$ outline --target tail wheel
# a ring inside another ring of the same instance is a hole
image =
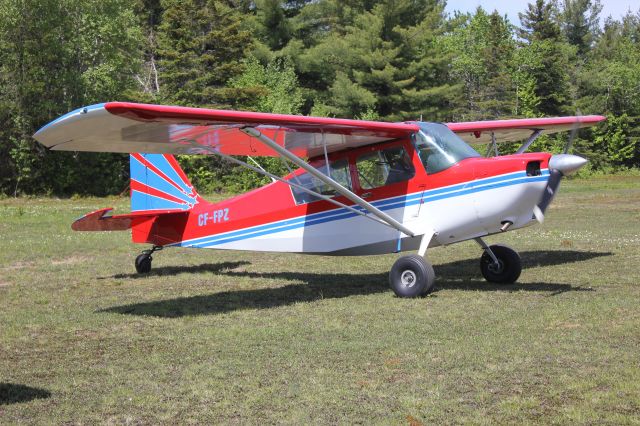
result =
[[[136,257],[135,264],[136,271],[141,274],[145,274],[151,272],[152,262],[152,257],[146,253],[142,253]]]
[[[408,255],[400,258],[395,262],[390,272],[389,279],[391,288],[398,297],[408,298],[417,297],[429,293],[433,291],[435,280],[435,274],[430,263],[425,260],[422,256],[416,255]]]
[[[522,269],[521,259],[517,252],[506,245],[497,244],[489,247],[498,261],[497,265],[486,250],[482,255],[480,259],[480,266],[483,277],[489,282],[500,284],[511,284],[517,281],[521,273]]]

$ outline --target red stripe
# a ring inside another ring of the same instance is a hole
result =
[[[575,116],[547,118],[519,119],[484,121],[449,123],[446,124],[453,132],[467,132],[506,129],[527,129],[550,128],[558,126],[576,125],[582,127],[593,125],[606,119],[606,117],[597,115],[591,116]]]
[[[144,165],[148,168],[155,172],[156,174],[176,188],[182,193],[186,195],[190,195],[185,192],[183,188],[182,188],[171,179],[167,176],[152,163],[146,160],[143,156],[138,153],[134,153],[133,156]],[[183,173],[178,173],[181,177],[185,174],[179,168],[175,171],[179,170]]]
[[[179,121],[185,121],[193,125],[232,124],[261,125],[272,125],[283,126],[301,132],[320,132],[340,134],[362,134],[396,138],[409,135],[420,129],[416,123],[393,123],[307,116],[276,114],[252,112],[182,107],[120,102],[109,102],[103,107],[110,113],[139,121],[156,121],[164,119],[172,122]]]
[[[185,201],[165,193],[155,188],[151,187],[132,179],[130,183],[131,185],[131,191],[135,190],[142,193],[158,197],[168,201],[175,202],[179,204],[187,206],[188,205]]]
[[[189,179],[186,175],[173,155],[169,155],[165,154],[164,156],[177,174],[180,176],[184,183],[193,188],[193,187]]]

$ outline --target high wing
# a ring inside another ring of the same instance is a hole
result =
[[[486,143],[492,142],[492,133],[496,142],[503,142],[520,141],[531,137],[533,133],[544,134],[549,134],[592,126],[606,119],[606,117],[597,115],[590,115],[588,116],[575,116],[548,118],[517,119],[469,122],[447,123],[449,128],[469,144]]]
[[[34,136],[39,142],[53,150],[131,153],[135,152],[180,154],[199,153],[198,145],[205,147],[208,154],[213,150],[228,155],[279,156],[274,150],[258,142],[240,129],[247,127],[255,128],[287,150],[300,157],[314,157],[324,153],[324,144],[328,153],[408,136],[420,129],[417,122],[393,123],[275,114],[115,102],[110,102],[77,109],[44,126]],[[601,116],[577,116],[570,117],[522,119],[448,123],[448,127],[470,144],[491,142],[493,136],[497,142],[518,141],[530,137],[533,133],[546,134],[592,126],[606,118]]]
[[[342,119],[193,108],[117,102],[110,102],[86,107],[70,112],[40,129],[33,137],[51,150],[104,152],[182,154],[210,153],[214,150],[226,155],[279,156],[276,152],[243,132],[244,127],[254,127],[281,146],[299,157],[312,157],[323,154],[325,145],[328,153],[408,136],[419,129],[416,123],[389,123]],[[199,145],[207,150],[199,150]]]

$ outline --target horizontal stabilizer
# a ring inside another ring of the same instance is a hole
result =
[[[113,216],[104,216],[114,209],[110,207],[98,210],[87,214],[73,222],[72,226],[71,226],[74,231],[112,231],[127,230],[131,228],[131,223],[132,219],[131,215]]]
[[[106,215],[113,210],[112,206],[91,212],[74,221],[71,227],[75,231],[119,231],[131,229],[133,222],[137,219],[144,220],[160,216],[175,214],[181,214],[184,212],[166,213],[157,213],[135,212],[130,214],[116,215]]]

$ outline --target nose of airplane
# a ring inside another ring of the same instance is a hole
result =
[[[585,165],[588,161],[584,158],[575,155],[569,154],[558,154],[552,156],[549,161],[549,169],[553,169],[557,170],[564,175],[568,175],[573,173]]]
[[[552,156],[549,160],[549,180],[540,200],[534,209],[534,214],[537,220],[542,223],[544,220],[544,213],[551,202],[557,191],[562,177],[573,173],[585,165],[588,161],[581,157],[569,154],[558,154]]]

